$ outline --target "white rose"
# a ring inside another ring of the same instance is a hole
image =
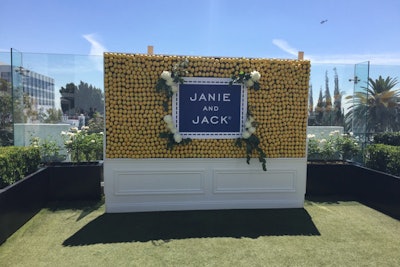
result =
[[[244,131],[242,135],[242,136],[244,139],[248,139],[251,135],[251,133],[247,131]]]
[[[171,133],[175,134],[176,132],[177,134],[177,130],[174,126],[172,129],[169,129]]]
[[[168,122],[170,123],[167,123],[167,127],[170,131],[171,130],[175,129],[175,127],[173,123],[172,122]]]
[[[245,128],[249,128],[252,127],[252,124],[248,119],[245,123]]]
[[[175,84],[172,79],[168,79],[170,80],[166,80],[166,83],[167,85],[172,87],[174,84],[175,86]]]
[[[174,139],[176,143],[180,143],[182,141],[182,137],[179,133],[175,133],[174,135]]]
[[[178,92],[178,86],[175,84],[174,83],[171,87],[171,91],[174,93]]]
[[[259,80],[261,76],[259,72],[257,71],[253,71],[250,73],[251,79],[251,80],[255,82],[259,81]]]
[[[254,84],[253,80],[249,79],[250,80],[247,80],[245,84],[246,84],[247,87],[252,87]]]
[[[256,129],[255,127],[250,127],[249,129],[248,127],[248,132],[251,134],[255,133]]]
[[[165,80],[166,80],[166,81],[171,79],[171,72],[167,71],[163,71],[161,75],[161,78]]]
[[[163,119],[164,121],[164,122],[168,123],[172,123],[173,119],[171,115],[165,115]]]

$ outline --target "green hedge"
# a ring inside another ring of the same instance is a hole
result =
[[[366,166],[373,169],[382,171],[393,175],[400,176],[400,147],[391,145],[379,144],[368,145],[366,152]]]
[[[14,183],[27,175],[36,171],[40,162],[40,154],[38,148],[30,147],[18,147],[11,146],[7,147],[0,147],[0,189]]]
[[[382,144],[394,146],[400,146],[400,132],[386,132],[384,133],[379,133],[374,136],[374,143],[377,144]]]

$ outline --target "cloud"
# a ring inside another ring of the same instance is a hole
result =
[[[105,52],[107,52],[107,49],[100,43],[96,39],[96,35],[94,34],[85,34],[83,35],[82,35],[91,45],[90,51],[90,55],[101,55]]]
[[[296,56],[298,55],[298,51],[297,49],[290,46],[285,40],[279,39],[274,39],[273,38],[272,43],[282,50],[292,55]]]
[[[311,61],[311,63],[322,64],[356,64],[362,62],[370,61],[371,64],[376,65],[400,65],[400,53],[396,52],[397,53],[384,53],[348,54],[331,54],[317,55],[309,54],[305,53],[304,58]],[[280,39],[273,39],[272,43],[282,50],[292,55],[297,56],[298,54],[298,50],[290,45],[284,40]]]

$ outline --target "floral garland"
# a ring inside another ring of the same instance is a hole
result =
[[[186,76],[189,72],[185,69],[187,68],[189,63],[188,59],[186,59],[174,65],[173,68],[172,72],[168,71],[163,71],[161,74],[160,78],[158,80],[156,87],[157,92],[162,92],[166,95],[167,99],[167,100],[163,102],[163,106],[165,111],[168,111],[168,104],[174,93],[178,92],[178,85],[179,83],[183,84],[184,82],[183,78],[182,77]]]
[[[168,111],[168,107],[169,101],[176,92],[178,92],[178,83],[184,83],[183,77],[188,74],[187,68],[189,63],[187,59],[174,65],[172,72],[168,71],[163,71],[161,74],[156,86],[157,92],[162,92],[166,95],[167,100],[163,102],[164,111]],[[260,142],[259,138],[254,133],[256,132],[256,128],[258,124],[254,119],[249,110],[247,112],[247,118],[245,124],[245,129],[242,134],[242,138],[236,138],[235,145],[241,148],[244,142],[245,143],[246,149],[246,161],[249,165],[251,157],[254,152],[258,152],[258,158],[264,171],[267,171],[266,164],[266,154],[259,146]],[[167,132],[160,133],[160,138],[167,138],[167,149],[172,150],[175,145],[185,145],[193,141],[189,138],[182,138],[181,134],[178,132],[173,122],[173,119],[171,115],[165,115],[163,119],[166,124]],[[262,77],[258,71],[253,71],[250,73],[245,73],[242,71],[237,75],[232,75],[231,80],[228,84],[240,83],[245,84],[247,88],[252,88],[256,91],[260,89],[259,79]]]

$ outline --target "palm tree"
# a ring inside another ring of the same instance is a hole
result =
[[[352,102],[349,108],[349,112],[345,115],[346,126],[354,132],[359,133],[372,133],[388,131],[396,131],[400,130],[400,125],[398,119],[397,104],[397,100],[400,93],[398,89],[393,89],[398,83],[397,78],[392,78],[389,76],[384,80],[380,75],[379,78],[375,80],[369,78],[367,87],[361,87],[365,90],[362,92],[355,92],[353,96],[346,97]]]

